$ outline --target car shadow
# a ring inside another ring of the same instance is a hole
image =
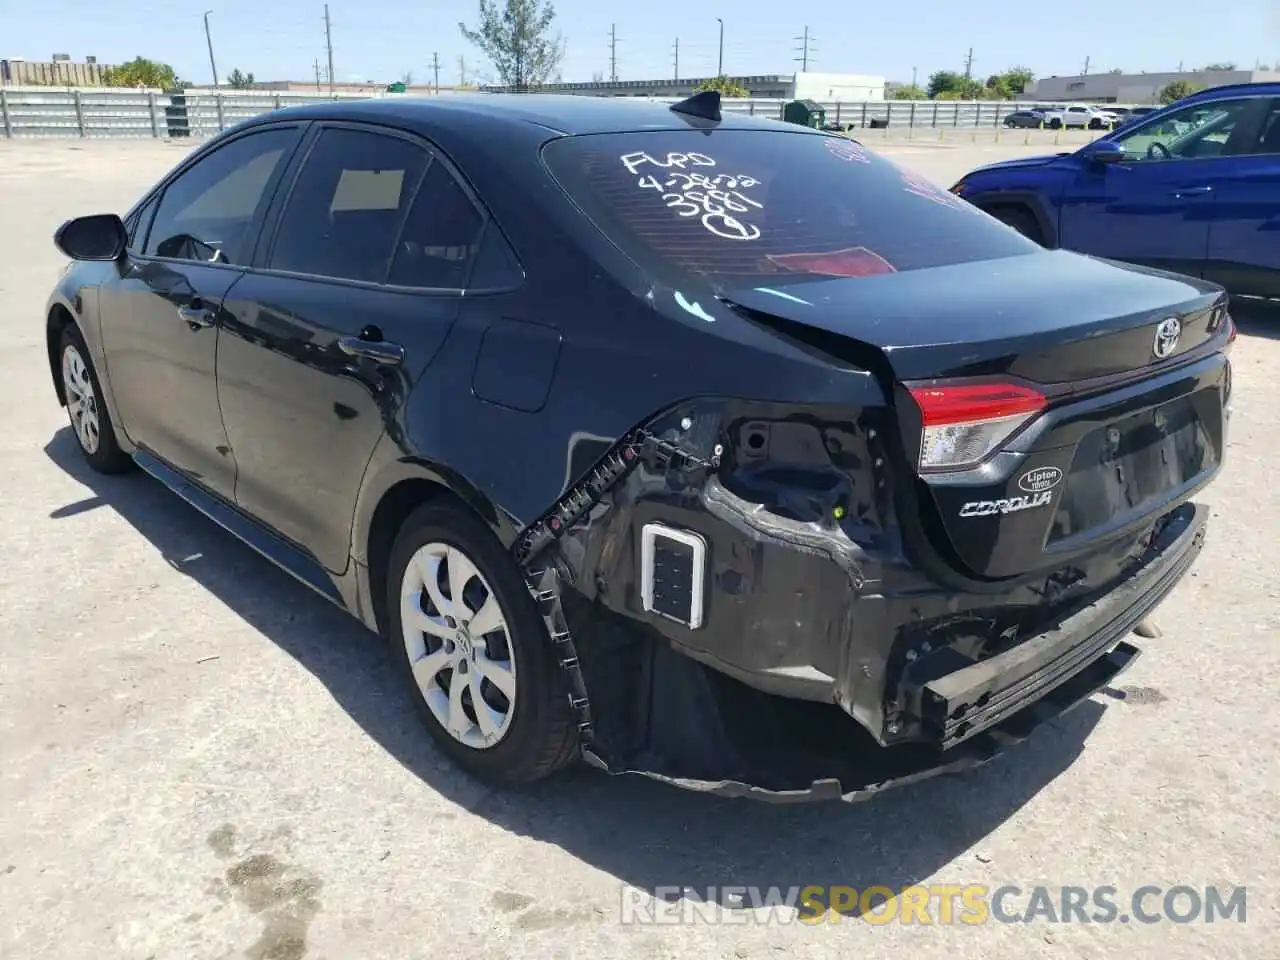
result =
[[[1233,298],[1231,305],[1231,315],[1240,333],[1246,336],[1273,339],[1280,339],[1280,301],[1268,301]]]
[[[650,895],[671,899],[673,888],[698,892],[682,895],[696,902],[710,886],[781,887],[784,892],[815,884],[901,888],[928,878],[974,848],[1075,761],[1105,708],[1093,699],[1039,730],[1027,741],[980,769],[885,792],[864,803],[780,806],[688,792],[637,776],[611,776],[582,766],[532,787],[502,791],[486,789],[452,766],[430,741],[390,665],[383,642],[342,611],[301,585],[144,474],[105,477],[88,470],[69,428],[63,428],[44,448],[51,461],[89,489],[84,499],[58,507],[49,516],[72,524],[87,511],[108,507],[128,522],[170,562],[308,670],[375,741],[430,789],[512,833],[548,843]],[[966,882],[961,865],[951,872],[950,882]]]

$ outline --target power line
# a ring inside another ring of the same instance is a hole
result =
[[[328,72],[329,92],[332,97],[334,93],[333,49],[331,35],[331,25],[329,13],[329,7],[327,3],[324,6],[324,17],[328,67]]]
[[[673,79],[679,80],[679,50],[680,42],[678,36],[674,41],[674,75]]]
[[[435,94],[439,95],[439,70],[440,68],[438,51],[433,56],[434,88]]]
[[[320,66],[318,58],[316,58],[313,63],[316,91],[321,93],[321,81]]]
[[[802,42],[802,47],[796,49],[802,56],[792,59],[802,64],[801,71],[806,73],[810,57],[810,37],[809,28],[805,25],[802,37],[796,37],[792,39]]]
[[[617,40],[616,33],[616,24],[611,24],[610,35],[610,81],[617,82],[616,57],[616,44]]]

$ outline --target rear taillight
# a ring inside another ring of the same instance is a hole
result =
[[[1227,313],[1225,317],[1225,322],[1228,328],[1228,337],[1224,348],[1229,350],[1236,340],[1238,332],[1237,328],[1232,317]]]
[[[1044,395],[1032,388],[1014,384],[965,384],[959,385],[923,386],[910,388],[910,393],[921,413],[922,429],[918,467],[921,471],[951,471],[972,467],[986,459],[1045,408],[1047,401]]]

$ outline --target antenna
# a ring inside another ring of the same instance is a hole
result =
[[[714,90],[708,90],[694,95],[671,106],[670,111],[717,122],[721,121],[721,96],[719,92]]]

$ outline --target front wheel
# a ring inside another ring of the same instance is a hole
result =
[[[577,755],[578,743],[564,676],[537,608],[518,567],[484,525],[459,506],[431,502],[415,511],[405,522],[390,554],[388,584],[388,625],[393,655],[422,721],[446,754],[461,767],[488,782],[514,784],[539,780],[569,763]]]
[[[121,473],[133,468],[134,462],[119,446],[114,427],[104,401],[100,382],[90,358],[90,353],[78,328],[72,322],[63,329],[59,349],[59,367],[68,416],[82,454],[89,466],[97,472],[107,474]]]
[[[1062,122],[1059,118],[1055,118],[1050,121],[1049,126],[1052,129],[1056,130],[1062,128]]]

